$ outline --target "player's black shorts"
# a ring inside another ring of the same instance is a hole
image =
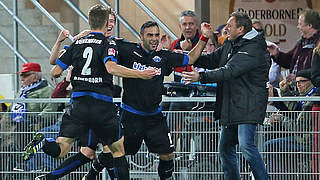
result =
[[[90,147],[97,143],[98,140],[104,144],[109,145],[121,138],[122,134],[121,128],[118,116],[116,114],[115,104],[96,99],[90,96],[81,96],[83,97],[74,98],[72,108],[70,114],[70,120],[66,121],[62,120],[61,129],[59,135],[60,136],[80,139],[82,147],[85,143],[86,140],[89,147]],[[90,128],[97,137],[97,140],[90,133]],[[67,118],[67,114],[65,114],[63,118]]]
[[[99,143],[98,139],[91,129],[88,129],[90,130],[86,133],[83,133],[79,139],[76,140],[79,140],[81,146],[84,147],[88,147],[94,150],[98,149],[97,148],[98,143]],[[71,135],[68,135],[68,127],[69,129],[70,125],[72,122],[70,119],[70,113],[66,112],[65,112],[62,117],[62,120],[60,128],[59,135],[61,137],[68,137]]]
[[[155,115],[147,116],[143,116],[132,113],[122,109],[121,108],[120,117],[121,122],[124,127],[124,135],[125,139],[124,143],[126,155],[132,155],[137,153],[141,146],[143,139],[147,146],[149,151],[153,153],[163,154],[170,153],[174,151],[174,147],[169,129],[167,125],[166,119],[162,113],[159,113]]]

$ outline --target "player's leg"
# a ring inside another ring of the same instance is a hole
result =
[[[170,179],[172,176],[174,169],[174,164],[173,160],[174,154],[172,153],[168,153],[170,154],[159,154],[160,158],[159,166],[158,167],[158,174],[160,178],[160,180]]]
[[[115,178],[119,178],[120,180],[124,180],[129,179],[129,166],[125,157],[124,144],[123,146],[124,141],[124,137],[122,136],[123,137],[119,140],[110,145],[109,147],[111,151],[113,159],[113,163],[114,173]],[[109,165],[108,164],[104,164],[105,167]]]
[[[25,148],[24,156],[24,160],[28,160],[32,157],[39,151],[42,149],[45,153],[55,158],[62,157],[64,157],[70,150],[74,142],[73,138],[62,137],[58,137],[56,140],[51,138],[44,138],[44,135],[41,133],[37,133],[33,138],[33,139]]]
[[[88,112],[90,109],[90,114],[92,118],[91,126],[98,139],[100,139],[102,143],[108,145],[111,151],[114,161],[113,160],[114,166],[115,177],[121,180],[125,180],[129,179],[129,172],[128,165],[127,161],[125,157],[125,153],[123,143],[124,139],[122,130],[119,118],[116,114],[116,110],[113,103],[106,102],[99,100],[93,100],[94,104],[94,107],[89,107]],[[107,163],[102,165],[107,166]]]
[[[159,154],[160,158],[160,160],[158,168],[158,174],[160,178],[160,180],[167,180],[172,178],[172,176],[174,169],[174,165],[173,161],[174,155],[173,156],[174,147],[169,129],[166,122],[166,118],[161,113],[158,114],[153,116],[150,116],[146,122],[147,122],[145,127],[146,135],[145,141],[148,148],[150,152],[157,153]]]
[[[53,171],[45,175],[45,178],[49,180],[53,179],[57,179],[62,177],[70,173],[78,168],[83,165],[95,159],[96,152],[96,148],[98,143],[98,141],[96,137],[92,132],[90,129],[89,132],[81,137],[80,136],[80,141],[81,147],[80,152],[71,156],[64,161],[64,162],[60,164],[60,166]]]
[[[107,147],[109,146],[104,146],[103,153],[102,151],[94,161],[89,171],[83,179],[86,180],[96,179],[94,178],[102,171],[105,166],[107,170],[110,178],[112,180],[114,179],[114,173],[113,162],[113,158],[110,149]]]
[[[133,155],[137,153],[140,148],[143,138],[142,134],[143,130],[142,128],[138,128],[140,127],[144,124],[142,119],[139,119],[133,114],[124,110],[121,110],[120,115],[120,120],[123,126],[123,132],[125,137],[124,144],[125,151],[126,155]],[[97,166],[92,166],[89,172],[83,180],[91,180],[95,179],[95,178],[103,168],[103,163],[106,168],[113,166],[113,162],[112,155],[110,154],[106,154],[105,152],[111,152],[109,148],[104,148],[104,152],[104,153],[99,154],[98,159],[95,159],[93,164]],[[108,170],[109,175],[110,177],[110,173]],[[101,162],[103,161],[104,163]]]

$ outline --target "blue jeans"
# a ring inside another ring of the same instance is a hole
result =
[[[261,156],[255,144],[254,143],[254,139],[256,131],[256,125],[252,124],[237,124],[239,125],[222,126],[222,130],[220,135],[219,150],[220,157],[222,166],[224,173],[224,180],[240,180],[240,174],[238,164],[238,159],[236,153],[236,145],[239,144],[240,150],[242,154],[246,160],[249,164],[253,174],[256,180],[269,180],[265,165]]]

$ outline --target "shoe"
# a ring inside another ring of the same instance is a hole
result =
[[[41,175],[39,176],[38,176],[34,179],[37,180],[45,180],[46,179],[46,175]]]
[[[82,176],[84,177],[80,180],[87,180],[86,176],[88,175]]]
[[[41,133],[36,133],[33,138],[32,140],[24,149],[23,159],[26,161],[30,159],[32,157],[42,148],[43,144],[44,135]]]

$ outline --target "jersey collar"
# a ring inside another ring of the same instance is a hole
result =
[[[138,45],[138,46],[142,51],[146,53],[151,55],[152,53],[153,55],[154,51],[150,51],[150,52],[143,48],[140,42]]]

